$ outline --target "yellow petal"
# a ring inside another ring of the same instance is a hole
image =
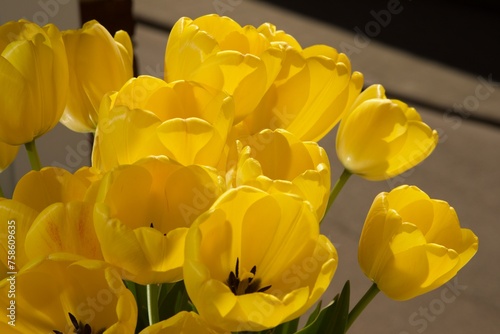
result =
[[[230,334],[209,327],[209,326],[197,313],[193,312],[181,311],[172,317],[163,321],[147,327],[139,333],[142,334],[188,334],[192,333],[203,334],[215,334],[219,333]]]
[[[61,203],[52,204],[40,213],[35,220],[26,236],[26,253],[30,258],[34,258],[38,256],[47,256],[52,253],[65,252],[80,255],[87,258],[92,259],[102,260],[101,248],[95,233],[93,221],[93,204],[84,202],[70,202],[65,204]]]
[[[0,173],[4,171],[15,159],[17,155],[19,148],[19,146],[14,146],[6,144],[2,142],[0,142]]]
[[[31,207],[35,210],[40,212],[51,204],[58,202],[65,203],[76,200],[83,200],[86,192],[87,188],[84,182],[64,169],[56,167],[46,167],[39,171],[31,171],[24,175],[18,182],[14,191],[12,198]]]
[[[120,165],[133,163],[149,155],[160,155],[168,153],[157,137],[156,128],[161,124],[158,118],[153,113],[137,109],[131,110],[126,107],[119,106],[112,109],[109,113],[109,118],[106,120],[105,127],[101,129],[99,124],[96,132],[94,148],[92,154],[92,165],[97,168],[103,171],[108,171]]]

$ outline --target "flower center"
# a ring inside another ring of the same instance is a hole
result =
[[[270,285],[260,288],[261,279],[255,279],[254,280],[257,268],[254,265],[250,271],[252,276],[245,278],[239,278],[239,257],[236,261],[235,272],[231,271],[227,280],[226,279],[226,283],[231,290],[235,295],[240,295],[252,293],[257,292],[263,292],[272,287]]]
[[[70,320],[74,327],[73,333],[80,334],[102,334],[105,330],[106,329],[102,329],[95,332],[93,332],[91,326],[88,324],[84,324],[80,321],[77,321],[76,317],[72,314],[68,313]],[[56,334],[63,334],[63,332],[56,330],[52,331]]]

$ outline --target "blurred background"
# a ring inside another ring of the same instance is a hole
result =
[[[500,39],[500,2],[493,0],[461,0],[457,1],[445,0],[434,1],[430,0],[421,0],[417,1],[405,0],[392,1],[382,0],[365,0],[349,1],[345,0],[327,1],[314,0],[304,1],[262,0],[264,2],[273,4],[355,32],[357,27],[373,37],[374,41],[397,47],[412,53],[473,74],[486,76],[493,72],[493,76],[498,82],[500,73],[500,62],[498,62],[498,52],[494,51]],[[375,19],[380,25],[380,29],[369,22]]]
[[[39,24],[54,22],[61,29],[75,29],[88,19],[96,18],[113,33],[118,29],[127,30],[133,37],[136,59],[136,73],[162,77],[164,51],[170,28],[182,16],[195,17],[210,13],[230,16],[242,25],[270,22],[295,37],[304,47],[314,44],[328,44],[349,55],[354,70],[364,73],[366,86],[376,83],[384,85],[388,97],[400,99],[415,107],[426,122],[440,133],[440,143],[432,155],[419,166],[396,178],[381,182],[371,182],[352,176],[325,219],[321,229],[334,243],[339,253],[339,266],[330,290],[323,296],[326,303],[339,291],[347,279],[351,281],[352,303],[356,302],[371,284],[359,270],[357,262],[357,243],[364,220],[373,199],[380,191],[387,191],[401,184],[415,184],[434,198],[446,200],[456,209],[462,226],[473,230],[479,237],[479,252],[450,284],[407,302],[394,302],[380,293],[355,324],[349,333],[411,334],[416,333],[441,334],[498,333],[500,308],[500,144],[500,103],[499,64],[500,18],[499,5],[494,1],[432,1],[428,0],[346,1],[321,2],[312,0],[302,2],[234,0],[81,0],[0,0],[0,23],[24,17]],[[90,140],[87,136],[73,133],[59,125],[55,130],[40,139],[38,145],[43,164],[64,167],[72,171],[90,163]],[[29,169],[23,149],[15,163],[0,176],[0,181],[6,194],[10,193],[18,179]],[[328,152],[331,162],[333,183],[342,171],[335,154],[335,130],[320,142]]]

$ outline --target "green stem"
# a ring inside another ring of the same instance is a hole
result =
[[[152,325],[158,322],[159,322],[159,312],[158,301],[160,285],[158,284],[148,284],[147,287],[147,297],[148,313],[148,317],[150,325]]]
[[[352,174],[346,169],[344,169],[342,173],[333,188],[330,194],[325,213],[325,217],[333,203],[340,192]]]
[[[35,138],[34,140],[30,142],[25,144],[26,151],[27,151],[30,163],[32,170],[38,171],[41,169],[41,165],[39,155],[38,155],[35,143]]]
[[[372,284],[372,285],[363,296],[349,313],[347,322],[346,327],[346,332],[366,307],[374,298],[378,293],[380,291],[375,283]]]

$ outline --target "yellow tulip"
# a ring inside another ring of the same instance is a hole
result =
[[[0,29],[0,92],[0,140],[11,145],[19,145],[29,143],[52,129],[59,121],[64,110],[68,88],[68,68],[65,49],[60,31],[52,24],[40,27],[34,23],[24,20],[6,22]]]
[[[194,20],[184,17],[176,22],[170,33],[165,52],[165,81],[170,82],[177,80],[192,80],[229,93],[235,99],[235,121],[237,122],[250,113],[257,105],[279,73],[284,55],[284,47],[278,43],[271,43],[264,35],[259,33],[255,27],[249,26],[242,27],[230,18],[211,14],[202,16]]]
[[[309,202],[313,207],[319,219],[324,215],[329,196],[331,179],[329,159],[324,149],[314,142],[302,142],[286,130],[279,129],[275,130],[264,130],[257,134],[243,139],[233,148],[229,163],[230,165],[227,175],[231,187],[237,187],[241,185],[249,185],[270,192],[284,192],[296,194]]]
[[[212,326],[231,332],[258,331],[271,328],[300,316],[320,298],[329,285],[337,267],[337,253],[328,238],[320,234],[318,219],[309,204],[297,196],[281,193],[270,194],[255,188],[242,186],[227,191],[212,206],[193,223],[186,238],[184,273],[184,282],[190,298],[202,318]]]
[[[100,243],[104,258],[107,262],[125,270],[126,279],[141,284],[172,282],[182,279],[182,267],[184,260],[184,242],[187,231],[192,222],[214,202],[224,189],[223,179],[212,169],[196,165],[185,167],[164,157],[150,157],[131,165],[121,166],[105,175],[99,188],[94,216],[94,223],[97,236]]]
[[[455,210],[444,201],[433,199],[416,187],[404,185],[393,189],[390,193],[383,192],[376,197],[368,214],[360,237],[358,257],[359,263],[365,275],[378,285],[376,286],[389,297],[396,300],[407,300],[437,288],[453,278],[462,267],[466,265],[476,252],[478,247],[478,239],[470,229],[461,228]]]
[[[215,334],[231,334],[228,332],[223,332],[210,328],[206,322],[196,313],[192,312],[181,311],[172,317],[168,319],[147,327],[139,333],[142,334]]]
[[[350,61],[345,54],[339,53],[333,48],[323,45],[315,45],[303,50],[289,48],[286,52],[280,75],[275,81],[252,114],[245,118],[238,126],[243,131],[254,134],[265,128],[275,129],[282,128],[292,133],[302,140],[309,141],[318,141],[322,138],[337,125],[343,115],[360,93],[363,83],[363,75],[358,72],[352,72]]]
[[[107,116],[98,125],[92,159],[94,167],[107,171],[119,165],[133,163],[149,155],[165,155],[184,165],[198,164],[212,166],[217,165],[226,143],[226,139],[232,125],[234,110],[231,98],[221,91],[214,90],[195,83],[183,81],[168,83],[160,79],[147,76],[142,76],[127,82],[118,93],[108,97],[103,103],[103,114]]]
[[[15,159],[19,150],[19,146],[14,146],[7,144],[4,143],[0,141],[0,173],[7,169],[8,167]]]
[[[404,172],[420,163],[431,154],[438,142],[438,133],[422,121],[420,116],[415,109],[397,100],[386,99],[384,88],[380,85],[372,85],[359,95],[352,106],[350,111],[342,118],[336,138],[336,150],[338,158],[348,171],[369,180],[382,180],[391,178]]]
[[[83,168],[73,174],[63,169],[54,167],[47,167],[39,171],[30,171],[21,178],[15,188],[12,200],[0,200],[0,220],[11,223],[2,225],[0,254],[6,254],[2,258],[2,265],[7,266],[7,261],[9,230],[15,233],[16,255],[15,266],[19,268],[31,259],[57,252],[65,252],[77,254],[96,259],[102,259],[100,248],[94,231],[93,220],[93,202],[85,201],[87,192],[95,182],[92,178],[88,167]],[[94,174],[93,178],[98,179]]]
[[[226,91],[235,99],[235,124],[248,134],[256,134],[265,129],[284,128],[298,136],[302,140],[311,140],[318,141],[336,125],[344,111],[360,92],[362,86],[363,78],[359,72],[352,73],[349,59],[343,54],[339,54],[335,49],[324,45],[315,45],[305,49],[291,36],[267,22],[258,27],[248,25],[243,27],[228,17],[211,14],[193,19],[183,17],[174,26],[168,40],[165,59],[165,81],[181,80],[192,80]]]
[[[132,294],[124,285],[116,270],[102,261],[90,260],[62,253],[31,262],[16,275],[7,277],[0,282],[0,301],[2,305],[10,306],[14,303],[14,311],[8,310],[8,315],[0,317],[0,329],[2,333],[102,333],[131,334],[135,332],[138,312],[136,302]],[[15,285],[15,297],[9,297],[9,291],[13,281]]]
[[[62,116],[61,122],[70,129],[77,132],[94,132],[98,122],[100,102],[105,94],[112,91],[118,91],[133,75],[133,52],[131,40],[127,32],[121,30],[115,33],[114,38],[97,20],[92,20],[85,23],[81,29],[63,31],[63,38],[67,54],[69,69],[71,73],[69,80],[69,94],[65,112]]]

